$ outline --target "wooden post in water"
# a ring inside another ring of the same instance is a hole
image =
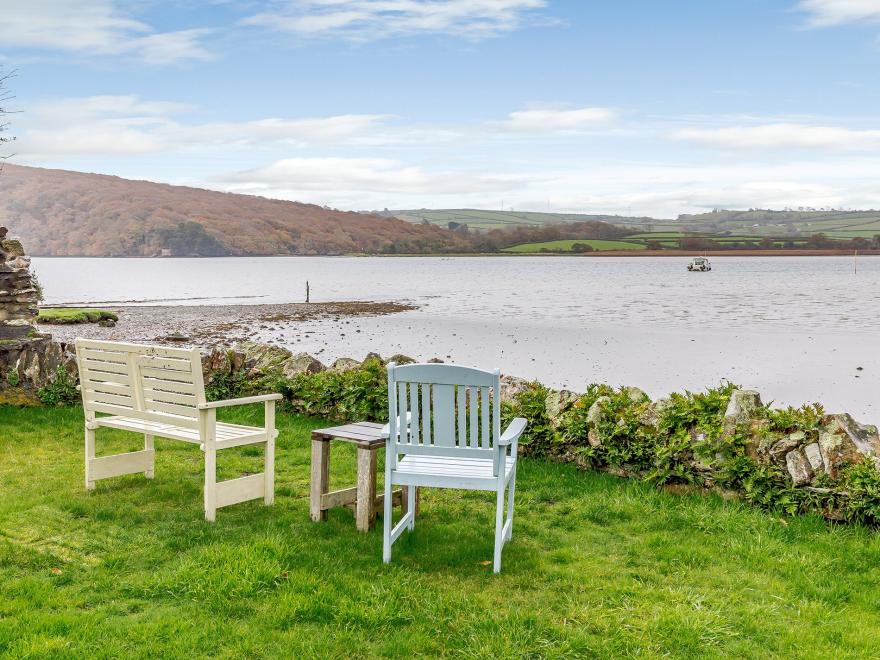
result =
[[[308,303],[310,302],[310,287],[308,279],[306,282],[306,298],[305,302]]]
[[[857,250],[858,249],[854,250],[854,274],[857,274],[857,258],[858,252]]]

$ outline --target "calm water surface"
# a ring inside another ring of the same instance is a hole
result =
[[[318,354],[324,362],[343,355],[362,357],[367,351],[398,352],[475,364],[578,389],[592,380],[639,385],[655,396],[684,387],[696,390],[726,378],[756,388],[781,405],[821,399],[834,409],[846,409],[868,421],[880,421],[877,380],[880,370],[876,338],[880,323],[880,257],[859,257],[856,274],[852,257],[715,257],[711,273],[687,273],[683,258],[546,258],[536,257],[434,258],[65,259],[34,259],[50,303],[161,304],[261,303],[303,301],[306,280],[310,280],[312,301],[359,300],[401,300],[421,305],[418,311],[387,317],[266,331],[263,337]]]

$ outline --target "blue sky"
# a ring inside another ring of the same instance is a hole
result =
[[[719,207],[880,207],[880,0],[713,0],[709,1],[439,0],[115,1],[5,0],[0,19],[0,65],[15,70],[14,163],[97,172],[360,209],[461,206],[669,216]]]

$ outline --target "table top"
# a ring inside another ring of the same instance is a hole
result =
[[[381,436],[382,424],[370,422],[356,422],[339,426],[313,430],[312,435],[313,439],[338,440],[355,444],[362,447],[373,448],[385,445],[385,438]]]

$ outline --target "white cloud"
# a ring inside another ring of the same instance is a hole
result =
[[[798,9],[808,14],[808,25],[812,27],[826,27],[858,22],[880,22],[880,0],[802,0],[798,5]]]
[[[192,109],[187,104],[145,101],[133,96],[97,96],[52,101],[37,106],[18,121],[21,131],[19,147],[19,158],[31,162],[64,156],[137,155],[151,153],[171,153],[183,150],[202,150],[217,147],[251,147],[255,146],[290,147],[347,143],[369,137],[389,116],[352,114],[324,117],[288,119],[282,118],[266,118],[252,121],[232,122],[182,123],[175,116]]]
[[[864,150],[873,150],[880,149],[880,130],[857,130],[832,126],[821,126],[791,123],[775,123],[763,125],[710,128],[690,128],[677,131],[672,134],[673,139],[693,142],[706,146],[734,150],[787,149]]]
[[[198,42],[209,30],[193,29],[170,32],[156,32],[147,24],[129,17],[111,0],[93,0],[89,2],[74,0],[8,0],[3,3],[0,25],[0,42],[5,46],[74,52],[89,55],[126,55],[152,64],[167,64],[180,61],[210,59],[210,53]]]
[[[547,6],[546,0],[287,0],[280,10],[260,13],[246,19],[245,23],[265,27],[306,37],[325,36],[340,37],[358,41],[376,40],[393,36],[427,33],[449,34],[470,39],[479,39],[513,31],[529,21],[537,20],[537,11]]]
[[[498,124],[509,130],[535,133],[559,131],[579,131],[590,130],[606,126],[616,118],[616,113],[609,108],[597,107],[586,107],[570,110],[546,109],[536,109],[512,112],[508,116],[507,120]]]
[[[355,191],[363,193],[453,195],[502,191],[517,187],[528,181],[530,177],[507,174],[474,174],[470,172],[427,171],[419,166],[407,165],[393,159],[375,158],[309,157],[283,159],[263,167],[224,175],[216,179],[229,191],[254,193],[268,196],[301,199],[304,191],[320,191],[322,198]]]

